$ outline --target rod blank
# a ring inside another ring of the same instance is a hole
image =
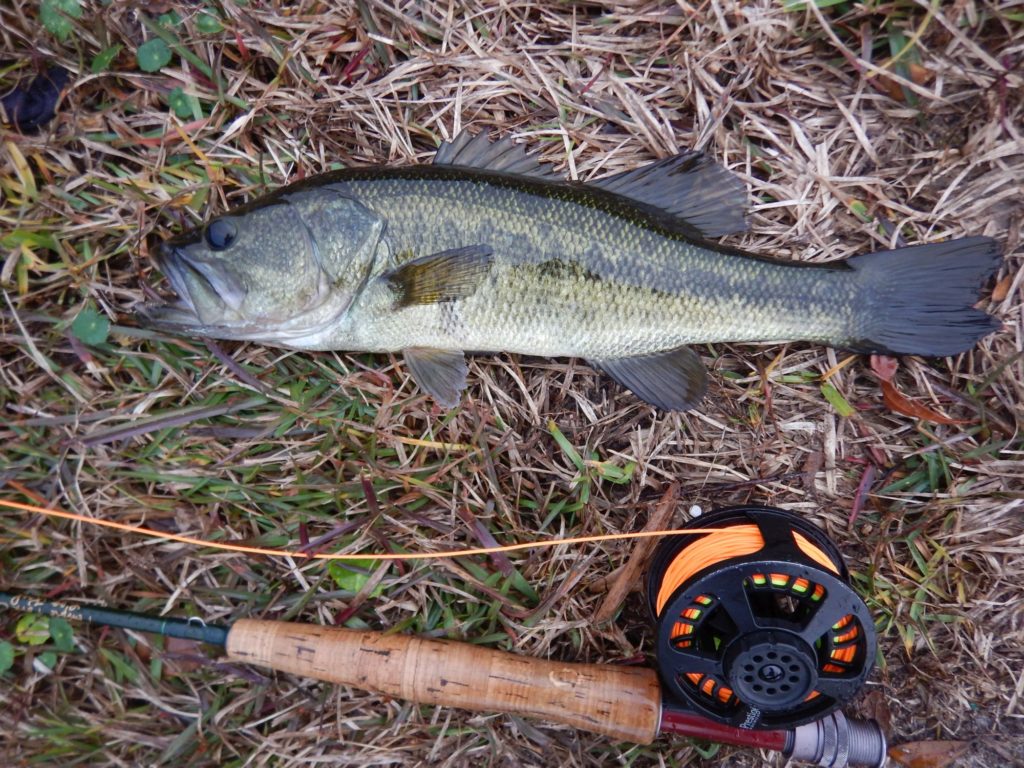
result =
[[[153,616],[92,606],[86,606],[43,600],[29,596],[0,592],[0,605],[25,612],[127,629],[178,638],[195,640],[225,647],[229,628],[224,626],[206,623],[200,619],[187,619]]]

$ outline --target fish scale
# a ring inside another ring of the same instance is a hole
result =
[[[858,328],[852,323],[859,288],[851,270],[814,270],[702,248],[667,232],[652,230],[650,220],[614,217],[587,203],[584,188],[579,188],[581,200],[547,198],[517,185],[443,179],[401,178],[352,181],[341,186],[389,222],[386,236],[396,251],[417,254],[439,252],[478,241],[494,248],[494,267],[490,276],[471,296],[454,300],[454,312],[463,320],[456,335],[440,321],[438,305],[411,307],[394,312],[388,299],[364,310],[374,318],[360,325],[373,333],[357,334],[358,342],[374,352],[414,345],[450,349],[495,349],[546,356],[618,357],[656,352],[692,343],[800,338],[838,342],[857,337]],[[544,266],[552,262],[577,267],[553,274]],[[432,221],[430,228],[416,227],[416,221]],[[343,343],[338,338],[324,341],[329,347]]]
[[[468,380],[464,351],[583,357],[648,403],[670,410],[685,410],[699,403],[707,387],[705,365],[687,345],[707,342],[815,341],[862,351],[940,356],[964,352],[1001,323],[975,307],[981,285],[1003,261],[993,239],[973,237],[867,254],[830,264],[770,260],[713,240],[745,228],[745,188],[737,178],[701,153],[685,151],[652,164],[584,184],[561,180],[517,145],[464,133],[440,147],[432,165],[347,169],[305,179],[229,212],[159,247],[158,260],[179,298],[175,303],[142,306],[140,316],[147,325],[187,335],[250,340],[297,349],[402,352],[412,377],[442,405],[455,406]]]

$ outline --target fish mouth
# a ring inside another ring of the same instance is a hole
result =
[[[247,293],[239,278],[227,270],[189,253],[188,247],[196,241],[188,235],[158,243],[152,253],[157,267],[167,279],[174,294],[170,300],[146,302],[135,307],[137,321],[144,327],[177,335],[284,344],[321,333],[339,321],[351,301],[346,301],[318,314],[319,305],[294,312],[284,319],[275,317],[250,317],[241,309]],[[323,300],[330,303],[331,297],[328,291]]]
[[[186,279],[187,261],[183,258],[174,245],[168,242],[160,242],[155,249],[154,260],[159,270],[167,279],[175,295],[172,301],[154,301],[145,303],[136,307],[136,313],[143,325],[160,330],[178,331],[202,324],[187,288]]]
[[[141,303],[134,309],[140,326],[178,336],[193,336],[244,341],[255,341],[287,346],[302,344],[325,333],[338,323],[352,302],[352,295],[331,290],[331,286],[325,283],[314,301],[303,307],[281,308],[274,314],[255,314],[245,303],[248,293],[244,277],[235,269],[192,251],[197,239],[193,234],[158,242],[153,251],[153,260],[175,295],[167,299]]]
[[[211,279],[211,270],[195,262],[172,240],[159,243],[155,250],[154,259],[158,268],[166,277],[175,295],[171,301],[159,301],[144,303],[136,308],[137,317],[144,326],[179,334],[187,332],[220,337],[231,337],[237,332],[242,334],[251,329],[235,328],[224,323],[242,301],[237,292],[223,279]]]

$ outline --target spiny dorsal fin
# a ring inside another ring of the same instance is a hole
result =
[[[699,151],[685,150],[677,155],[628,171],[587,183],[662,210],[681,219],[704,237],[718,237],[746,230],[745,210],[747,195],[745,186],[739,178]]]
[[[484,132],[474,136],[467,131],[462,131],[450,142],[442,142],[433,160],[433,164],[475,168],[547,179],[561,179],[549,164],[541,162],[536,156],[528,154],[522,144],[515,144],[509,136],[492,143]]]
[[[674,411],[686,411],[699,404],[707,389],[706,370],[699,356],[689,347],[681,347],[669,351],[641,356],[595,360],[589,360],[590,364],[603,371],[642,400],[665,410]]]
[[[412,305],[437,303],[465,297],[473,293],[492,266],[492,248],[485,245],[473,245],[431,254],[407,262],[383,276],[397,292],[396,309]]]
[[[409,348],[403,351],[403,356],[413,378],[420,387],[429,394],[443,407],[451,408],[458,404],[462,390],[466,387],[467,369],[464,352],[425,348]]]

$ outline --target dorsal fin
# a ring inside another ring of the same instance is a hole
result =
[[[512,141],[511,137],[507,136],[499,141],[491,142],[485,133],[474,135],[462,130],[451,142],[442,142],[433,160],[433,164],[476,168],[554,180],[561,178],[550,165],[541,161],[534,155],[528,154],[523,146]]]
[[[746,230],[747,226],[745,215],[747,192],[744,184],[739,178],[701,152],[685,150],[677,155],[628,171],[587,183],[659,209],[683,220],[704,237],[718,237]]]

